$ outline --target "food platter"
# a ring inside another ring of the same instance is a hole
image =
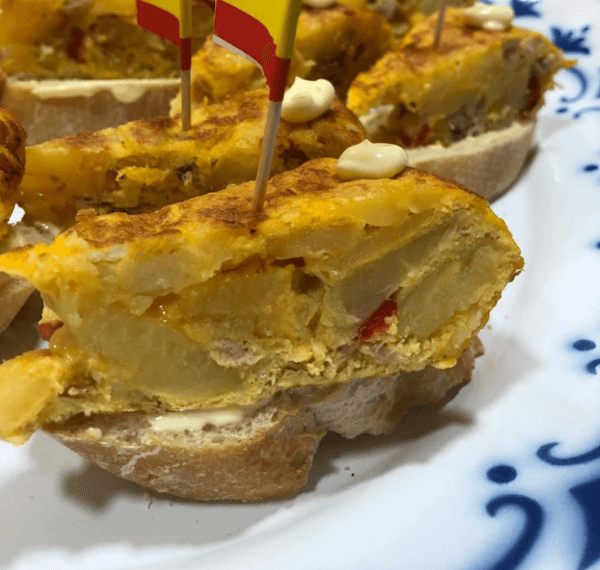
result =
[[[258,505],[199,504],[153,494],[89,465],[42,433],[23,448],[0,445],[0,568],[13,570],[72,569],[320,568],[358,570],[372,569],[583,570],[600,567],[600,386],[596,369],[600,367],[600,101],[600,1],[575,0],[567,5],[559,0],[512,0],[518,25],[543,31],[579,62],[576,67],[558,75],[563,88],[550,94],[538,122],[536,151],[516,186],[493,205],[496,212],[504,217],[522,248],[527,269],[506,291],[482,335],[487,354],[479,360],[473,381],[441,411],[415,414],[389,437],[362,436],[350,441],[329,435],[322,443],[307,489],[294,499]],[[0,359],[36,346],[34,298],[10,329],[0,337]]]

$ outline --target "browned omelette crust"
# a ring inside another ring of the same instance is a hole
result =
[[[101,214],[116,211],[140,212],[154,210],[168,204],[222,189],[228,185],[254,179],[260,155],[268,103],[267,89],[241,94],[222,103],[203,107],[192,115],[192,129],[183,132],[178,120],[166,117],[137,121],[116,128],[80,134],[27,148],[28,169],[22,185],[19,201],[27,212],[35,218],[60,222],[73,217],[78,209],[92,207]],[[307,123],[280,122],[272,170],[273,175],[294,168],[310,159],[325,157],[338,157],[347,147],[359,143],[367,137],[361,123],[336,99],[331,109],[319,118]]]
[[[393,40],[391,29],[380,14],[373,12],[345,6],[336,6],[327,10],[305,9],[301,14],[295,42],[295,46],[305,60],[316,62],[305,78],[312,80],[324,78],[332,82],[339,97],[344,99],[349,86],[358,73],[365,71],[379,59],[392,44]]]
[[[357,7],[367,8],[382,14],[390,24],[395,38],[400,39],[415,25],[428,15],[430,15],[438,9],[439,3],[437,0],[340,0],[341,4]],[[447,6],[460,7],[472,6],[476,0],[447,0]]]
[[[463,11],[459,9],[449,9],[446,14],[439,47],[435,48],[433,44],[437,15],[432,16],[412,30],[403,40],[395,45],[393,51],[398,51],[402,53],[402,61],[386,60],[380,64],[381,69],[393,70],[404,65],[415,74],[423,74],[433,72],[439,67],[439,58],[445,58],[460,53],[465,60],[469,55],[480,53],[482,48],[493,46],[502,45],[506,39],[511,39],[519,36],[520,31],[528,34],[532,31],[513,27],[492,32],[469,25],[467,18]],[[379,88],[385,85],[385,81],[377,80],[369,83],[370,88]]]
[[[431,17],[417,26],[389,51],[366,76],[358,77],[353,86],[357,89],[378,91],[386,88],[390,83],[391,78],[407,72],[424,75],[438,70],[440,60],[459,53],[465,59],[471,54],[479,53],[482,47],[501,45],[504,39],[514,35],[514,28],[490,32],[468,25],[466,16],[458,9],[449,9],[446,13],[440,46],[435,48],[433,44],[436,16]],[[359,107],[360,112],[368,110],[366,104]]]
[[[412,147],[423,146],[437,142],[447,145],[467,136],[507,127],[514,121],[532,118],[543,104],[545,91],[554,87],[553,75],[560,69],[571,66],[574,62],[565,60],[562,52],[540,33],[513,26],[503,31],[487,31],[471,26],[462,10],[449,8],[446,14],[441,42],[437,49],[433,45],[437,16],[433,15],[416,26],[368,71],[358,76],[348,90],[347,106],[359,116],[367,116],[387,105],[396,106],[380,136],[375,126],[367,128],[371,137]]]
[[[0,108],[0,237],[5,236],[7,229],[7,222],[15,206],[18,187],[23,177],[25,162],[25,148],[26,134],[24,130],[11,114]]]
[[[286,205],[302,197],[310,198],[325,194],[334,194],[342,182],[335,173],[335,162],[331,160],[319,160],[304,164],[294,170],[286,172],[269,180],[263,211],[257,215],[252,210],[254,181],[237,186],[234,192],[219,192],[204,196],[199,200],[191,200],[184,203],[176,203],[155,212],[134,216],[123,213],[116,213],[110,216],[97,216],[93,210],[84,210],[78,214],[76,226],[68,230],[65,235],[74,233],[97,249],[179,233],[182,226],[192,226],[196,224],[207,224],[215,229],[226,228],[241,230],[253,233],[257,225],[274,217],[279,218]],[[415,184],[438,184],[440,179],[424,171],[408,167],[399,175]],[[353,181],[354,186],[362,187],[367,191],[372,184],[369,180]],[[471,192],[457,183],[452,183],[452,188]]]
[[[311,80],[324,78],[332,82],[339,97],[343,99],[351,82],[358,73],[366,70],[382,56],[392,43],[392,32],[382,15],[367,10],[338,5],[328,9],[312,9],[304,6],[299,18],[288,84],[297,76]],[[253,63],[208,40],[193,58],[192,71],[192,100],[198,106],[206,100],[210,102],[219,101],[241,90],[250,90],[264,86],[265,82],[261,71]],[[174,112],[179,111],[180,102],[174,104]]]

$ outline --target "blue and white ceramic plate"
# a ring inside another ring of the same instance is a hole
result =
[[[295,499],[263,505],[197,504],[153,496],[88,464],[46,436],[38,435],[23,449],[0,445],[0,568],[14,570],[228,569],[439,570],[600,570],[600,2],[596,0],[511,0],[520,26],[543,31],[579,63],[558,77],[563,89],[551,93],[539,122],[537,154],[516,187],[493,206],[507,221],[523,250],[527,269],[508,289],[482,336],[487,349],[470,384],[438,415],[414,418],[409,427],[383,438],[361,437],[353,442],[327,436],[317,457],[308,488]],[[32,324],[20,323],[2,337],[4,352],[20,351],[34,332]]]

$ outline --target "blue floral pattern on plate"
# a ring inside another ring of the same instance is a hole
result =
[[[511,0],[511,6],[515,12],[515,17],[518,18],[526,17],[541,18],[542,14],[539,8],[541,4],[540,0]]]
[[[488,568],[488,570],[515,570],[524,561],[542,533],[547,517],[544,509],[538,501],[527,496],[513,493],[496,496],[486,504],[486,511],[491,516],[495,516],[503,507],[512,506],[519,508],[525,514],[526,524],[518,540],[500,560]],[[582,553],[576,570],[587,570],[600,560],[600,476],[591,480],[571,487],[568,492],[580,506],[585,523],[585,534],[582,538]],[[600,459],[600,446],[580,455],[568,457],[560,457],[553,455],[553,450],[559,445],[557,441],[540,446],[536,454],[537,458],[546,464],[556,467],[569,467],[592,462]],[[487,479],[502,486],[516,480],[518,471],[511,465],[502,464],[494,466],[487,471]],[[592,341],[582,340],[575,343],[583,346]]]

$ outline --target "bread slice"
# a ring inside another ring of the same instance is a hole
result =
[[[516,121],[508,127],[474,136],[470,136],[447,147],[437,144],[407,150],[410,165],[459,183],[490,201],[498,197],[515,182],[523,168],[532,147],[536,120]]]
[[[81,415],[62,423],[48,425],[45,429],[50,435],[86,459],[119,476],[156,491],[200,501],[227,500],[249,502],[266,501],[295,495],[305,486],[321,438],[330,430],[350,439],[364,433],[378,435],[390,433],[408,410],[418,407],[435,407],[470,380],[475,358],[482,353],[482,346],[476,338],[454,367],[444,370],[428,367],[421,371],[386,377],[360,379],[341,385],[292,389],[280,392],[260,405],[242,411],[180,412],[161,416],[135,413],[109,414],[88,417]],[[164,417],[171,421],[164,426]]]
[[[16,279],[7,275],[4,273],[0,273],[0,333],[2,333],[9,325],[32,293],[36,289],[24,279]]]
[[[258,217],[252,213],[253,181],[142,215],[82,213],[77,224],[50,244],[10,252],[0,257],[0,270],[32,282],[63,324],[50,339],[50,350],[28,353],[0,364],[0,437],[20,444],[49,421],[59,421],[80,413],[177,410],[254,405],[282,389],[333,384],[420,370],[429,365],[450,368],[485,323],[505,286],[518,274],[524,261],[505,224],[491,210],[487,202],[458,185],[410,167],[392,179],[342,181],[336,176],[336,159],[318,159],[270,179],[264,211]],[[14,377],[22,379],[15,389]]]
[[[48,79],[42,80],[10,78],[0,75],[0,106],[10,110],[18,119],[28,134],[28,144],[35,144],[81,132],[98,130],[116,126],[135,120],[167,115],[170,108],[170,102],[179,90],[180,80],[175,78],[129,79]]]
[[[0,272],[0,333],[4,331],[9,325],[35,289],[32,285],[24,279],[16,278]],[[19,247],[41,243],[49,244],[58,234],[58,229],[47,224],[37,223],[29,223],[25,221],[21,221],[8,228],[8,232],[0,242],[0,254],[5,253]]]

